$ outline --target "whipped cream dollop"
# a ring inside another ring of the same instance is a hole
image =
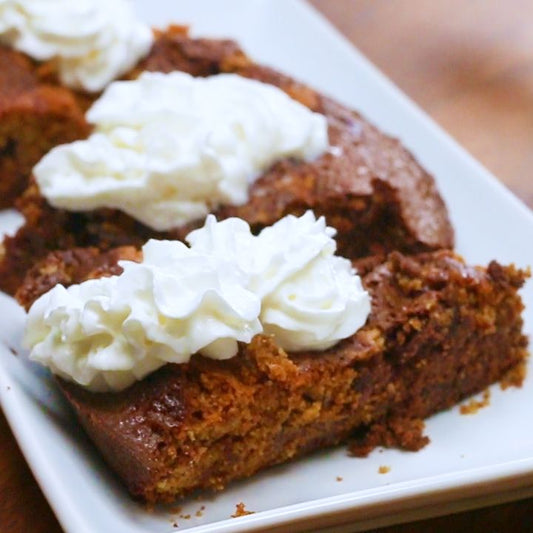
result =
[[[56,60],[61,82],[70,87],[91,92],[100,91],[112,81],[131,69],[151,48],[153,37],[151,28],[137,19],[130,1],[126,0],[0,0],[0,42],[25,53],[37,60]]]
[[[186,363],[194,352],[218,359],[224,359],[237,354],[237,341],[250,342],[254,335],[262,330],[259,320],[260,299],[242,285],[241,273],[230,263],[211,255],[198,253],[177,241],[152,241],[143,246],[143,261],[139,263],[124,261],[120,263],[123,268],[122,275],[90,280],[65,288],[61,285],[56,286],[37,300],[28,313],[25,343],[33,348],[29,357],[47,366],[55,373],[95,391],[123,389],[168,362]]]
[[[231,74],[222,74],[206,78],[195,78],[179,71],[167,74],[146,72],[136,80],[116,82],[110,85],[87,113],[87,120],[94,125],[94,132],[88,139],[53,148],[34,168],[34,173],[42,193],[52,206],[74,211],[84,211],[107,207],[121,210],[155,230],[164,231],[201,218],[221,204],[238,205],[247,202],[249,185],[278,160],[290,157],[308,161],[317,158],[328,149],[327,123],[324,116],[311,111],[274,86]]]
[[[122,261],[123,274],[89,281],[66,288],[58,285],[35,301],[28,314],[25,342],[31,349],[30,358],[47,366],[56,374],[96,391],[121,390],[168,362],[185,363],[197,351],[208,358],[227,359],[238,352],[238,342],[250,342],[254,335],[262,332],[273,335],[280,346],[288,351],[304,351],[323,350],[352,335],[365,323],[370,311],[370,298],[349,261],[335,255],[334,230],[309,212],[299,218],[290,215],[254,237],[245,221],[230,219],[220,222],[209,216],[204,227],[188,234],[189,247],[176,241],[149,241],[143,248],[143,262]]]
[[[300,217],[289,215],[254,236],[245,222],[239,219],[228,219],[217,223],[213,216],[209,216],[204,227],[190,233],[186,238],[193,249],[232,261],[239,270],[247,273],[246,287],[261,299],[261,310],[260,319],[265,333],[274,335],[278,344],[287,351],[324,350],[356,332],[365,323],[370,312],[370,297],[363,287],[349,260],[335,255],[336,243],[333,238],[337,230],[327,226],[324,217],[316,218],[313,212],[309,211]]]

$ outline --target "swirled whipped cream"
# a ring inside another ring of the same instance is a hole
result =
[[[143,246],[143,263],[122,261],[122,275],[90,280],[65,288],[58,284],[34,303],[28,314],[25,342],[32,347],[31,358],[47,366],[55,373],[95,391],[123,389],[168,362],[185,363],[195,353],[218,359],[224,359],[237,354],[237,341],[248,342],[262,330],[259,320],[260,299],[242,284],[242,273],[232,264],[213,255],[198,253],[177,241],[152,241]]]
[[[210,215],[204,227],[189,234],[189,246],[173,241],[149,241],[143,248],[143,262],[122,261],[122,275],[86,281],[68,288],[58,285],[37,300],[29,311],[25,339],[26,344],[31,347],[30,357],[49,367],[54,373],[97,391],[122,389],[168,362],[185,363],[197,352],[209,358],[224,359],[237,354],[238,342],[250,342],[254,335],[262,332],[273,335],[280,346],[288,351],[323,350],[352,335],[364,324],[370,311],[370,299],[349,261],[335,255],[334,231],[310,212],[299,218],[289,216],[254,237],[245,221],[232,218],[219,223]]]
[[[223,74],[205,78],[195,78],[180,72],[167,73],[144,73],[137,80],[112,83],[87,113],[87,118],[95,127],[94,132],[88,139],[57,147],[47,154],[33,170],[42,193],[54,207],[75,211],[84,211],[107,207],[121,210],[153,229],[163,231],[203,217],[220,204],[238,205],[247,202],[249,185],[276,161],[288,157],[311,160],[325,152],[328,146],[327,122],[324,116],[312,112],[274,86],[230,74]]]
[[[132,68],[150,50],[153,40],[151,28],[135,18],[131,3],[127,0],[0,0],[0,41],[38,60],[56,60],[61,81],[67,86],[92,92],[101,90],[108,84]]]
[[[240,270],[247,273],[248,280],[245,286],[261,299],[261,310],[260,319],[265,333],[274,335],[278,344],[287,351],[324,350],[356,332],[365,323],[370,312],[370,296],[364,289],[349,260],[335,255],[336,244],[333,238],[337,230],[327,226],[324,217],[317,218],[309,211],[299,218],[291,215],[285,217],[273,225],[264,229],[256,236],[252,235],[248,225],[240,219],[230,219],[217,223],[211,215],[203,227],[190,233],[186,238],[193,249],[222,258],[231,259]]]

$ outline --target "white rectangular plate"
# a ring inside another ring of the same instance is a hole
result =
[[[218,495],[183,502],[180,509],[160,508],[150,511],[132,501],[89,444],[63,402],[47,372],[12,354],[9,346],[19,353],[24,314],[8,297],[0,297],[0,314],[4,318],[0,359],[0,397],[4,411],[36,477],[66,531],[80,533],[108,530],[115,533],[166,532],[191,528],[194,532],[272,530],[316,529],[346,523],[352,531],[530,494],[533,484],[533,427],[529,410],[533,402],[532,376],[521,389],[492,389],[490,405],[474,416],[461,416],[457,408],[430,418],[426,427],[432,443],[416,454],[392,450],[377,450],[365,459],[348,458],[345,448],[326,451],[284,466],[274,468],[245,482],[237,483]],[[297,0],[221,0],[137,1],[138,9],[152,25],[163,26],[168,22],[189,23],[195,35],[235,37],[254,58],[283,70],[361,111],[382,129],[400,138],[433,175],[448,205],[457,235],[457,248],[469,262],[485,264],[493,258],[522,266],[533,265],[533,214],[423,114],[307,5]],[[530,283],[524,290],[526,329],[530,334],[533,322],[533,288]],[[236,519],[230,517],[239,501],[256,513]],[[11,223],[6,214],[2,214],[0,224],[4,229]],[[379,466],[391,467],[387,474],[378,474]]]

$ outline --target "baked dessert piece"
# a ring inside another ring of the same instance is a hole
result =
[[[160,34],[150,54],[140,65],[142,69],[167,71],[181,69],[196,75],[207,75],[220,72],[233,73],[277,86],[314,111],[324,114],[328,119],[329,142],[333,149],[311,163],[285,159],[275,164],[250,186],[248,203],[237,206],[223,206],[214,212],[219,219],[235,216],[244,219],[257,231],[290,213],[300,214],[311,208],[318,215],[326,215],[327,223],[336,228],[339,253],[347,257],[358,257],[395,250],[412,253],[453,247],[453,233],[444,203],[437,190],[434,180],[399,142],[381,133],[358,114],[286,76],[266,67],[255,64],[232,42],[189,38],[180,30]],[[15,236],[6,238],[4,242],[4,256],[0,266],[0,288],[13,295],[30,265],[51,250],[90,246],[106,249],[127,244],[140,247],[148,238],[181,238],[204,220],[165,232],[157,232],[118,210],[100,209],[88,212],[73,212],[52,208],[42,196],[36,183],[32,182],[17,204],[27,221]]]
[[[354,335],[324,352],[286,354],[269,336],[257,335],[249,345],[241,345],[237,357],[221,362],[195,355],[187,365],[169,364],[120,393],[91,393],[76,385],[59,380],[59,385],[95,444],[135,497],[151,502],[172,500],[196,489],[221,489],[230,481],[252,475],[260,469],[348,439],[355,434],[359,437],[358,450],[382,444],[416,451],[429,440],[422,435],[423,419],[504,378],[520,384],[526,358],[526,339],[522,333],[521,300],[517,292],[528,273],[491,262],[488,268],[470,267],[450,251],[442,251],[407,257],[395,251],[384,260],[378,258],[358,264],[363,283],[372,296],[372,311],[367,324]],[[19,293],[20,302],[27,307],[35,297],[58,282],[68,283],[113,271],[118,252],[101,253],[94,249],[53,254],[30,273]],[[132,259],[132,249],[126,249],[126,256]]]
[[[11,207],[15,199],[28,186],[28,178],[34,165],[54,146],[82,138],[88,135],[90,129],[74,95],[70,90],[54,85],[43,83],[39,78],[36,65],[27,56],[0,45],[0,208]]]

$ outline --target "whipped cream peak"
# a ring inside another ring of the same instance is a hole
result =
[[[222,258],[232,263],[242,274],[247,276],[246,284],[250,284],[250,277],[256,269],[257,254],[258,250],[257,237],[252,234],[249,224],[241,218],[232,217],[218,222],[214,215],[207,215],[204,226],[191,232],[185,238],[191,248],[199,252]]]
[[[168,362],[186,363],[195,352],[216,359],[226,359],[237,354],[239,342],[248,343],[258,332],[273,335],[280,347],[288,351],[311,351],[324,350],[355,333],[365,322],[370,311],[370,298],[348,260],[335,255],[334,229],[327,227],[323,217],[318,219],[309,212],[300,217],[288,216],[254,236],[246,222],[238,219],[229,219],[219,222],[209,215],[204,226],[188,235],[189,246],[176,241],[149,241],[143,248],[143,262],[120,261],[123,273],[118,276],[87,281],[65,289],[60,284],[38,299],[29,310],[25,339],[26,344],[31,347],[30,357],[50,367],[52,371],[96,391],[122,389]]]
[[[134,67],[137,62],[150,51],[153,40],[151,28],[137,19],[130,1],[124,0],[0,0],[0,41],[41,61],[55,59],[62,83],[73,88],[94,92],[101,90],[112,81]]]
[[[110,85],[87,113],[87,118],[94,126],[94,132],[88,139],[56,147],[37,164],[34,173],[42,193],[53,206],[75,211],[84,211],[104,207],[120,209],[149,227],[159,231],[165,231],[203,217],[221,204],[238,205],[247,202],[249,186],[276,161],[289,157],[312,161],[328,148],[327,123],[325,117],[309,110],[276,87],[232,74],[222,74],[205,78],[195,78],[179,71],[167,74],[145,72],[137,80],[116,82]]]
[[[333,237],[336,233],[335,229],[327,226],[324,217],[316,218],[312,211],[307,211],[303,216],[299,217],[288,215],[273,225],[262,230],[258,237],[259,245],[256,260],[256,273],[254,281],[254,291],[264,297],[272,292],[286,279],[305,268],[307,264],[322,256],[327,257],[335,254],[336,244]]]
[[[301,269],[308,263],[323,254],[332,255],[336,249],[336,244],[333,238],[336,233],[335,229],[327,226],[324,217],[316,218],[312,211],[308,211],[300,217],[288,215],[272,225],[263,229],[257,236],[253,235],[248,224],[241,219],[231,218],[218,222],[212,214],[208,216],[203,227],[189,233],[186,239],[193,249],[221,257],[230,258],[243,271],[247,272],[249,277],[248,284],[253,291],[263,298],[278,286],[282,281]]]

